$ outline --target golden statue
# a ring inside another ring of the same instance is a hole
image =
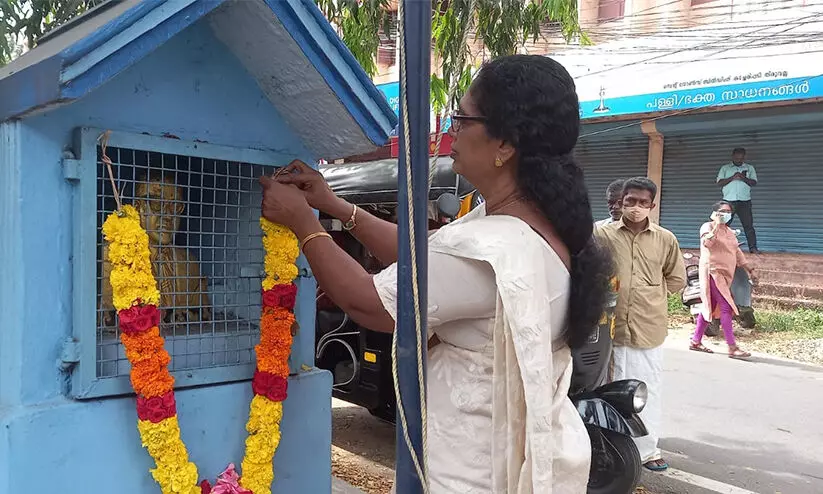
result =
[[[199,263],[196,257],[186,249],[173,246],[175,237],[180,225],[180,216],[184,210],[184,197],[183,190],[175,184],[171,176],[160,179],[152,177],[148,179],[144,178],[135,185],[135,199],[134,206],[140,214],[141,226],[146,230],[149,237],[150,251],[153,273],[158,281],[160,294],[160,306],[163,322],[194,322],[212,319],[206,279],[200,275]],[[108,247],[105,243],[103,248],[102,287],[102,308],[104,312],[104,321],[106,325],[112,324],[114,312],[112,301],[112,289],[109,280],[111,266],[108,260]]]

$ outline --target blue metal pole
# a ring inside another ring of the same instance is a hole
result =
[[[401,51],[401,77],[406,79],[405,90],[401,81],[401,120],[399,132],[398,189],[398,281],[397,360],[399,388],[411,443],[422,468],[424,462],[422,442],[423,429],[418,371],[418,354],[416,317],[420,322],[419,326],[424,373],[425,369],[427,342],[426,314],[427,310],[428,182],[429,169],[428,158],[430,119],[430,88],[431,0],[402,0],[404,10],[404,47]],[[396,489],[398,494],[418,494],[423,492],[422,482],[417,473],[403,435],[402,425],[398,414],[396,457]],[[408,181],[406,175],[406,149],[404,120],[408,122],[410,138],[408,145],[412,165],[411,192],[414,245],[410,245]],[[415,314],[412,280],[412,247],[416,255],[417,281],[417,298],[421,313]],[[406,115],[402,103],[405,95],[408,103]]]

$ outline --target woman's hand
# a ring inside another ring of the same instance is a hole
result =
[[[756,273],[754,268],[748,268],[748,272],[752,285],[757,285],[759,282],[759,277]]]
[[[314,232],[309,230],[316,230],[317,220],[302,191],[295,186],[283,184],[265,176],[258,179],[263,188],[262,215],[268,220],[285,226],[295,232],[299,237]]]
[[[299,160],[294,160],[287,166],[283,170],[276,178],[277,182],[284,184],[294,185],[303,192],[307,201],[310,206],[327,214],[333,214],[335,209],[338,209],[341,201],[334,193],[329,186],[321,173],[313,169],[303,162]]]
[[[722,223],[720,215],[718,212],[713,212],[711,216],[712,221],[714,230],[717,230]]]

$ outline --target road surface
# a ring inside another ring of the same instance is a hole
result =
[[[687,351],[686,335],[675,335],[666,343],[664,387],[664,427],[661,445],[672,468],[667,474],[645,473],[641,484],[651,494],[819,494],[823,493],[823,368],[756,355],[750,362],[731,360],[721,353],[724,348],[706,342],[719,353],[712,355]],[[388,476],[393,463],[394,433],[392,427],[370,416],[367,411],[336,400],[334,406],[334,456],[354,470],[366,469],[370,474]]]
[[[683,484],[669,477],[657,475],[646,475],[643,482],[652,492],[686,494],[712,492],[775,494],[823,494],[823,368],[759,355],[748,362],[733,360],[723,354],[724,346],[710,345],[717,353],[711,355],[688,351],[685,336],[669,338],[666,345],[664,387],[664,427],[660,447],[668,452],[667,459],[674,469],[736,487],[713,490]]]

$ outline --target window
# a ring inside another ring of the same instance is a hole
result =
[[[397,12],[391,12],[385,26],[380,29],[378,33],[378,39],[379,39],[377,59],[379,64],[389,67],[394,66],[396,62],[397,23]]]
[[[603,22],[623,18],[624,14],[625,0],[600,0],[598,10],[598,21]]]
[[[161,331],[172,359],[169,367],[179,387],[251,378],[254,368],[253,348],[259,337],[260,298],[263,263],[262,233],[259,224],[261,194],[256,178],[273,172],[273,165],[284,159],[265,152],[230,148],[134,134],[112,133],[106,151],[123,204],[130,204],[137,208],[149,237],[153,271],[161,293]],[[75,204],[75,220],[92,213],[94,220],[75,225],[74,266],[75,276],[75,311],[74,334],[82,349],[77,368],[73,371],[72,394],[79,398],[131,392],[128,376],[130,368],[120,341],[116,315],[112,305],[105,245],[101,231],[103,221],[117,206],[97,138],[102,132],[84,128]]]

